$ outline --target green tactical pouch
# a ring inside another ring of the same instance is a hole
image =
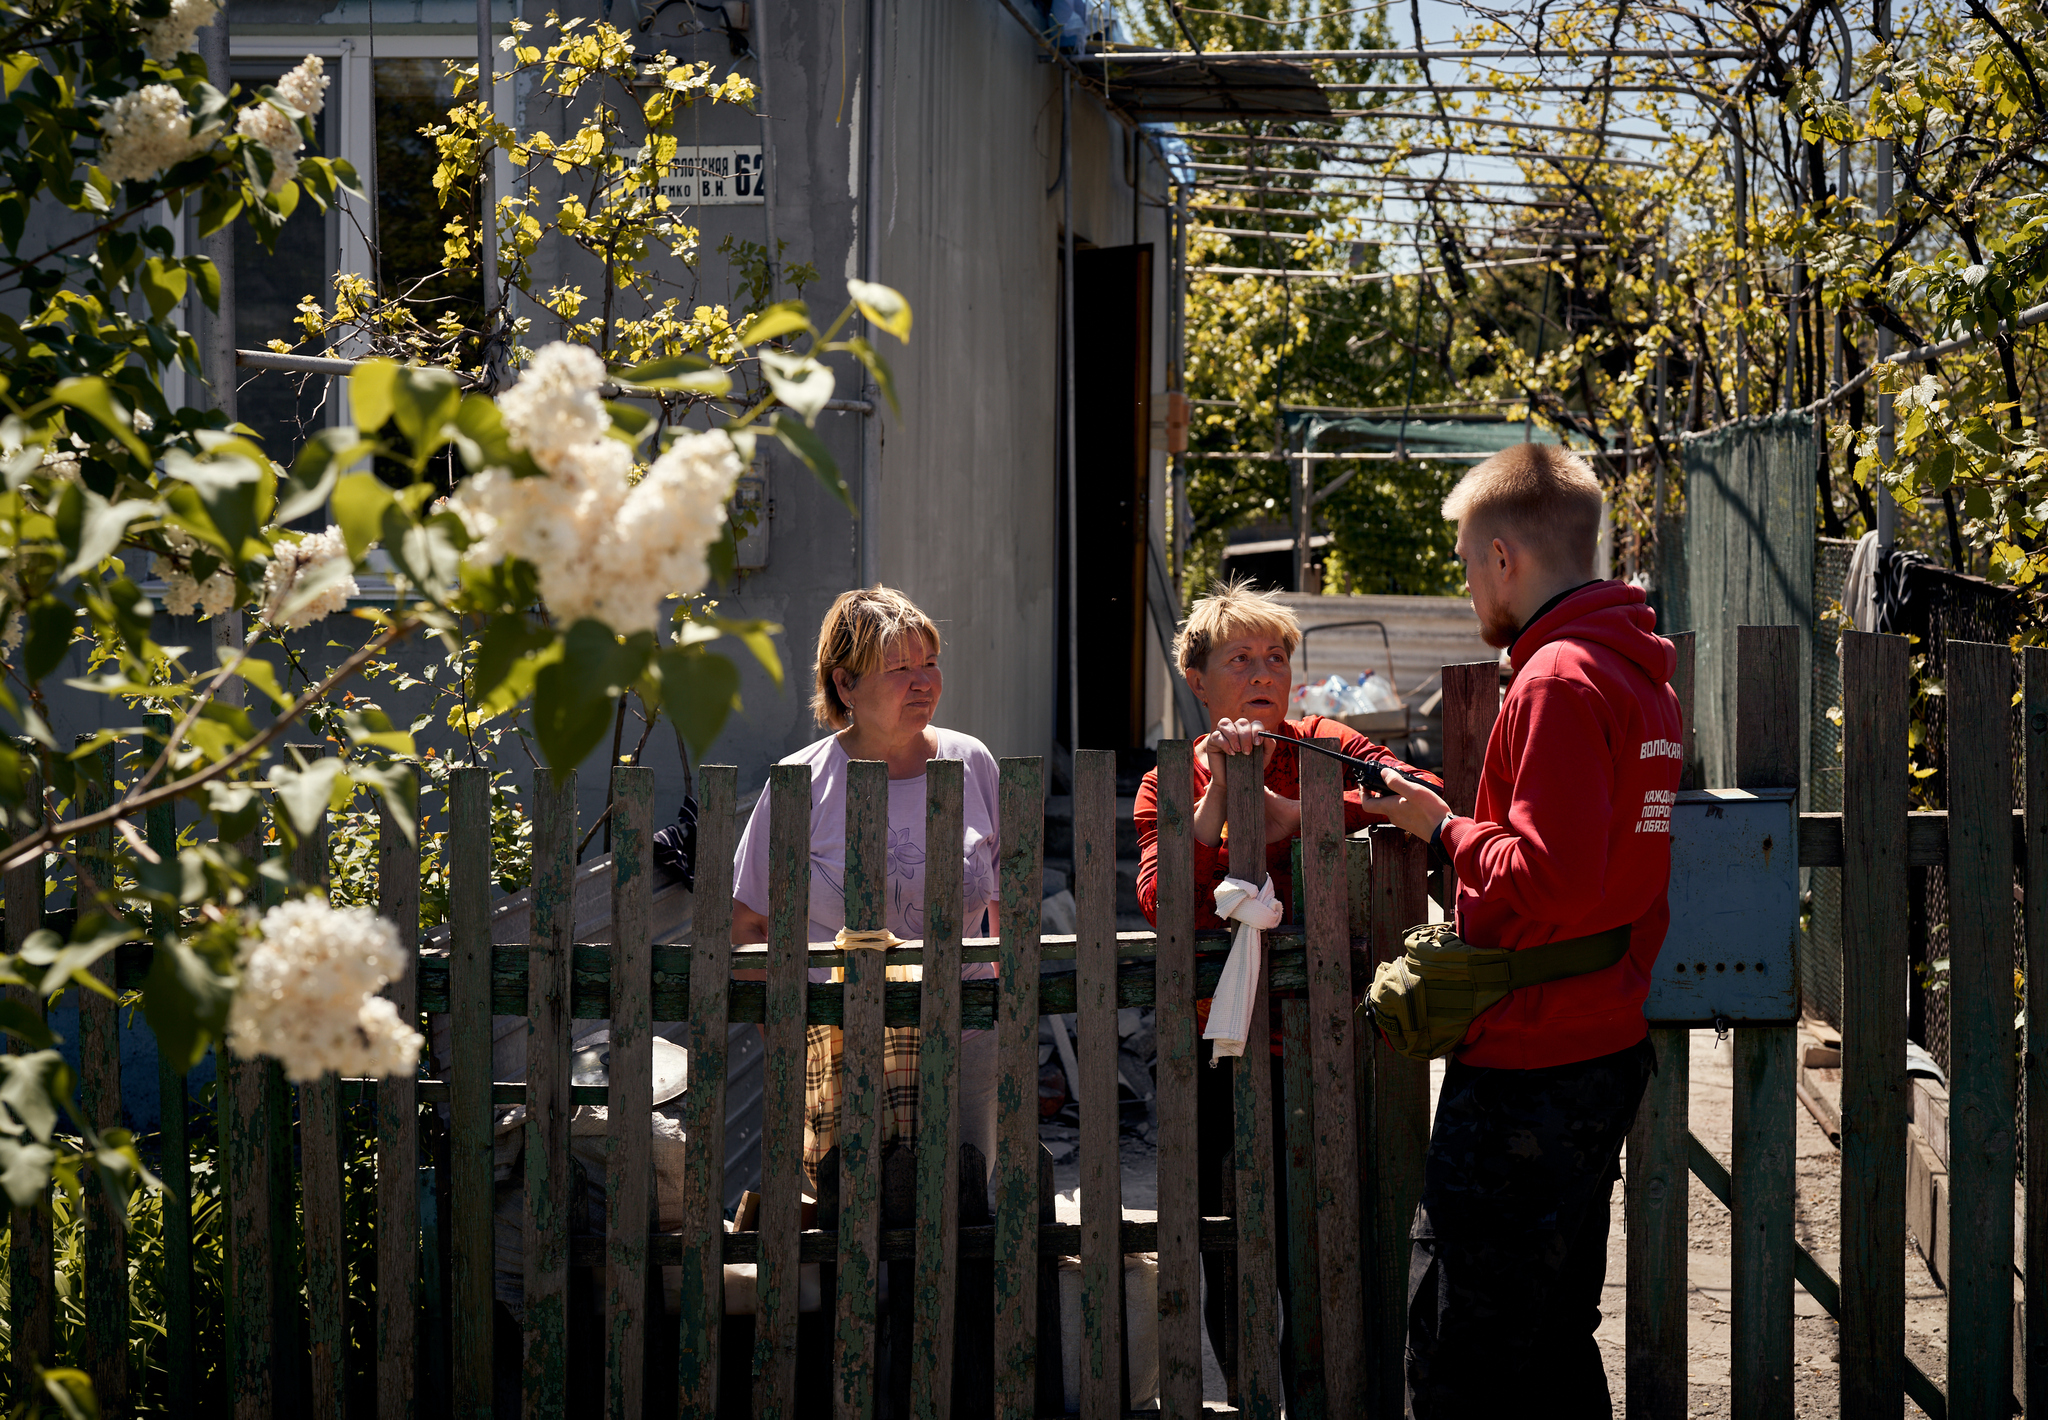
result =
[[[1448,923],[1412,926],[1405,935],[1403,956],[1380,966],[1361,1011],[1367,1010],[1394,1050],[1413,1059],[1430,1060],[1450,1054],[1462,1042],[1473,1019],[1518,988],[1586,974],[1615,964],[1628,952],[1629,926],[1516,951],[1475,948],[1462,940]]]

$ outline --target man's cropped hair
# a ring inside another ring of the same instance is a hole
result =
[[[1595,558],[1603,495],[1597,478],[1582,457],[1556,444],[1522,443],[1500,451],[1467,471],[1444,501],[1442,511],[1445,519],[1462,524],[1472,519],[1485,532],[1503,534],[1528,546],[1547,566],[1590,574]]]
[[[1281,643],[1290,658],[1301,641],[1301,628],[1293,611],[1278,601],[1276,593],[1258,591],[1246,580],[1234,579],[1214,582],[1208,594],[1196,600],[1185,623],[1175,637],[1175,659],[1182,671],[1206,671],[1210,653],[1216,645],[1247,637],[1268,637]]]

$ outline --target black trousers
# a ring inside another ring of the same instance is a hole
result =
[[[1613,1415],[1605,1374],[1593,1333],[1600,1322],[1612,1185],[1620,1178],[1619,1154],[1657,1061],[1647,1039],[1636,1047],[1588,1061],[1537,1070],[1482,1069],[1451,1062],[1439,1099],[1425,1169],[1423,1198],[1412,1229],[1406,1366],[1410,1414],[1417,1420],[1460,1420],[1537,1406],[1547,1413],[1597,1420]]]

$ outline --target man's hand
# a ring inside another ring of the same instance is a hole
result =
[[[1426,843],[1430,841],[1438,827],[1452,812],[1448,804],[1428,787],[1398,776],[1389,776],[1387,780],[1394,788],[1396,797],[1368,797],[1365,801],[1366,808],[1385,815],[1394,824]]]

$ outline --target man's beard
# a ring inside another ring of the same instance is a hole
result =
[[[1521,630],[1520,623],[1502,608],[1494,608],[1491,613],[1480,613],[1475,605],[1475,614],[1479,618],[1481,640],[1489,646],[1498,649],[1505,649],[1512,645]]]

